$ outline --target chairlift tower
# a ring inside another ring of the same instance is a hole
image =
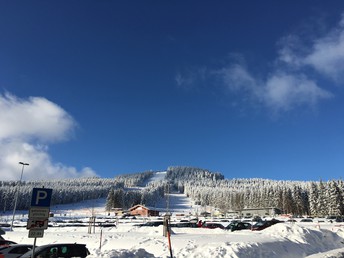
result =
[[[170,184],[168,183],[166,187],[166,192],[167,196],[166,203],[166,214],[170,215]]]

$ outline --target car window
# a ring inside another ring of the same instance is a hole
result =
[[[86,250],[86,247],[78,245],[72,245],[74,246],[69,246],[69,253],[70,257],[86,257],[88,254]]]
[[[31,249],[33,249],[28,246],[19,246],[21,247],[16,247],[12,249],[9,253],[23,254],[31,250]]]
[[[47,258],[64,257],[68,258],[73,257],[86,257],[89,253],[87,249],[84,245],[73,244],[71,245],[61,245],[45,247],[44,246],[38,247],[36,248],[39,249],[35,253],[35,257],[40,258]],[[23,257],[31,257],[29,254],[28,254]]]
[[[63,246],[62,248],[61,246],[61,253],[63,254],[67,254],[69,249],[68,248],[67,246]]]

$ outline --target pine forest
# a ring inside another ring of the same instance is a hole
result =
[[[220,173],[198,168],[176,166],[167,168],[165,179],[157,181],[149,181],[157,171],[150,171],[116,176],[112,179],[105,179],[96,177],[58,180],[32,181],[23,181],[19,186],[19,181],[0,181],[0,212],[12,211],[14,204],[13,199],[18,195],[17,209],[29,209],[32,188],[37,187],[53,188],[52,205],[72,203],[91,199],[106,198],[106,210],[117,208],[128,209],[137,204],[141,204],[153,207],[163,198],[167,191],[175,191],[185,194],[192,199],[194,203],[203,206],[212,206],[225,213],[231,211],[239,211],[245,208],[255,208],[276,207],[286,214],[292,214],[296,216],[313,216],[322,217],[330,215],[344,215],[344,183],[341,179],[326,181],[290,181],[263,179],[259,178],[227,179]]]

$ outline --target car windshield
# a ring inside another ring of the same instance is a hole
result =
[[[69,257],[83,257],[88,254],[86,254],[88,250],[82,245],[72,245],[68,244],[64,245],[65,244],[59,245],[61,244],[57,245],[53,245],[43,246],[45,245],[36,248],[35,251],[35,258],[37,254],[38,255],[45,257],[50,257],[55,254],[59,254],[58,257]],[[32,250],[31,250],[21,257],[32,257]]]
[[[262,226],[266,224],[266,222],[258,222],[254,225],[257,226]]]

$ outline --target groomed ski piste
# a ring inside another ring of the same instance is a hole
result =
[[[344,223],[340,223],[325,221],[320,222],[315,219],[311,222],[301,222],[297,218],[295,222],[279,223],[261,231],[242,230],[233,232],[221,229],[193,228],[172,228],[171,243],[173,257],[212,257],[267,258],[287,258],[306,257],[310,258],[331,257],[344,257]],[[105,198],[67,205],[61,205],[50,208],[56,214],[50,222],[52,226],[45,230],[43,238],[37,238],[37,245],[41,245],[53,243],[85,243],[91,254],[87,257],[107,257],[111,258],[118,257],[170,257],[170,251],[167,237],[163,236],[163,226],[151,227],[137,227],[136,225],[148,220],[161,220],[161,218],[137,218],[117,219],[105,212]],[[194,218],[195,209],[199,209],[199,207],[192,205],[192,201],[184,194],[170,193],[169,198],[169,210],[172,214],[172,221],[189,220]],[[19,227],[20,223],[26,225],[27,211],[18,211],[13,231],[6,231],[4,238],[18,243],[33,244],[34,238],[28,238],[28,231],[25,226]],[[92,214],[97,216],[96,225],[89,234],[88,221]],[[58,226],[60,220],[64,224],[71,221],[79,221],[81,225]],[[115,222],[117,226],[101,227],[98,222]],[[167,200],[162,200],[158,208],[162,210],[167,209]],[[1,222],[8,222],[11,217],[11,213],[0,217]],[[153,180],[160,180],[164,178],[164,172],[158,172]],[[215,218],[207,218],[207,221],[214,220],[220,221]]]

